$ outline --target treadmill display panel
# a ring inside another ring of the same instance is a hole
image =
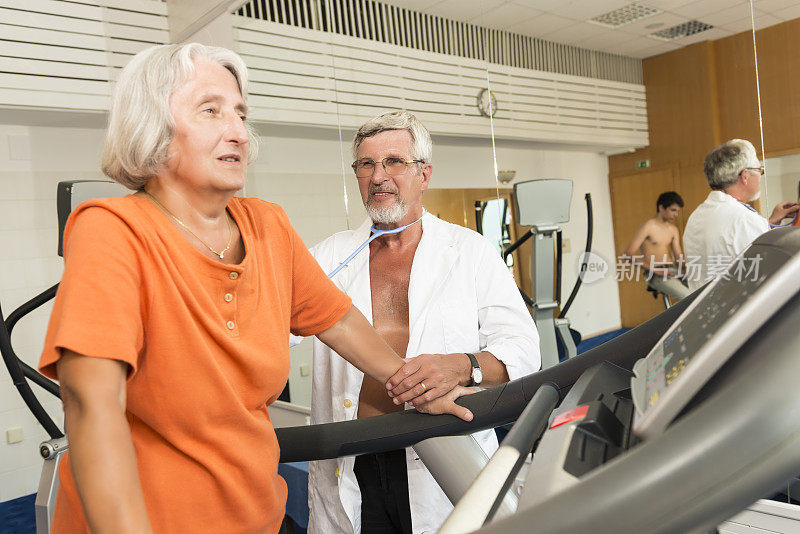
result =
[[[764,255],[758,252],[758,247],[753,246],[735,260],[724,275],[715,281],[696,299],[645,358],[638,361],[634,367],[635,377],[631,380],[632,394],[636,408],[634,431],[639,437],[650,437],[663,431],[686,404],[741,345],[781,306],[800,288],[800,255],[796,254],[787,259],[787,254],[779,249]]]

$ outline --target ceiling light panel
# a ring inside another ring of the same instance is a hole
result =
[[[681,38],[697,34],[712,28],[713,26],[696,20],[693,20],[668,28],[650,34],[651,37],[665,41],[672,41]]]
[[[618,28],[639,20],[662,13],[662,10],[654,8],[638,3],[631,3],[623,7],[598,16],[591,19],[588,22],[611,28]]]

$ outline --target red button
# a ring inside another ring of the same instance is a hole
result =
[[[570,422],[584,418],[588,411],[590,405],[584,405],[562,413],[557,416],[556,417],[550,427],[551,429]]]

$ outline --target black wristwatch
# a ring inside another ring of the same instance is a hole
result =
[[[471,382],[468,386],[477,386],[481,384],[482,380],[482,371],[477,359],[474,354],[465,353],[470,360],[472,367],[471,378]]]

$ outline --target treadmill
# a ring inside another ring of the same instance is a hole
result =
[[[276,429],[283,462],[323,459],[427,445],[427,454],[420,456],[456,507],[441,532],[631,532],[707,532],[790,481],[800,470],[800,390],[794,386],[800,367],[795,348],[800,340],[800,230],[788,228],[769,232],[757,240],[740,258],[759,262],[758,274],[743,281],[735,280],[735,262],[728,279],[713,282],[651,320],[597,348],[548,369],[458,400],[476,416],[469,423],[452,416],[432,416],[412,410],[373,418],[327,424]],[[453,459],[470,455],[470,447],[453,447],[453,442],[440,436],[460,436],[517,421],[491,460],[474,458],[461,470],[446,469]],[[57,481],[55,465],[68,444],[55,427],[55,437],[40,446],[45,461],[37,503],[37,532],[46,532]],[[32,368],[21,369],[10,345],[9,330],[23,315],[47,299],[38,297],[11,314],[0,330],[0,348],[15,384],[23,392],[25,379],[37,380]],[[533,450],[533,458],[518,496],[508,490]],[[751,532],[800,532],[800,523],[789,516],[786,530],[760,529]],[[748,511],[769,516],[770,501],[760,501]],[[56,426],[39,417],[48,432]]]
[[[485,533],[547,532],[638,533],[800,533],[800,506],[766,499],[757,500],[791,484],[800,470],[800,389],[796,385],[800,370],[797,347],[800,342],[800,232],[788,228],[765,233],[733,263],[725,276],[705,286],[649,351],[631,367],[605,362],[588,368],[572,386],[556,411],[546,417],[547,427],[535,451],[519,500],[518,512],[509,518],[493,521],[493,510],[469,500],[470,493],[482,495],[484,499],[508,487],[497,483],[497,478],[476,481],[440,531],[444,534],[478,531]],[[502,459],[505,441],[486,469]]]

